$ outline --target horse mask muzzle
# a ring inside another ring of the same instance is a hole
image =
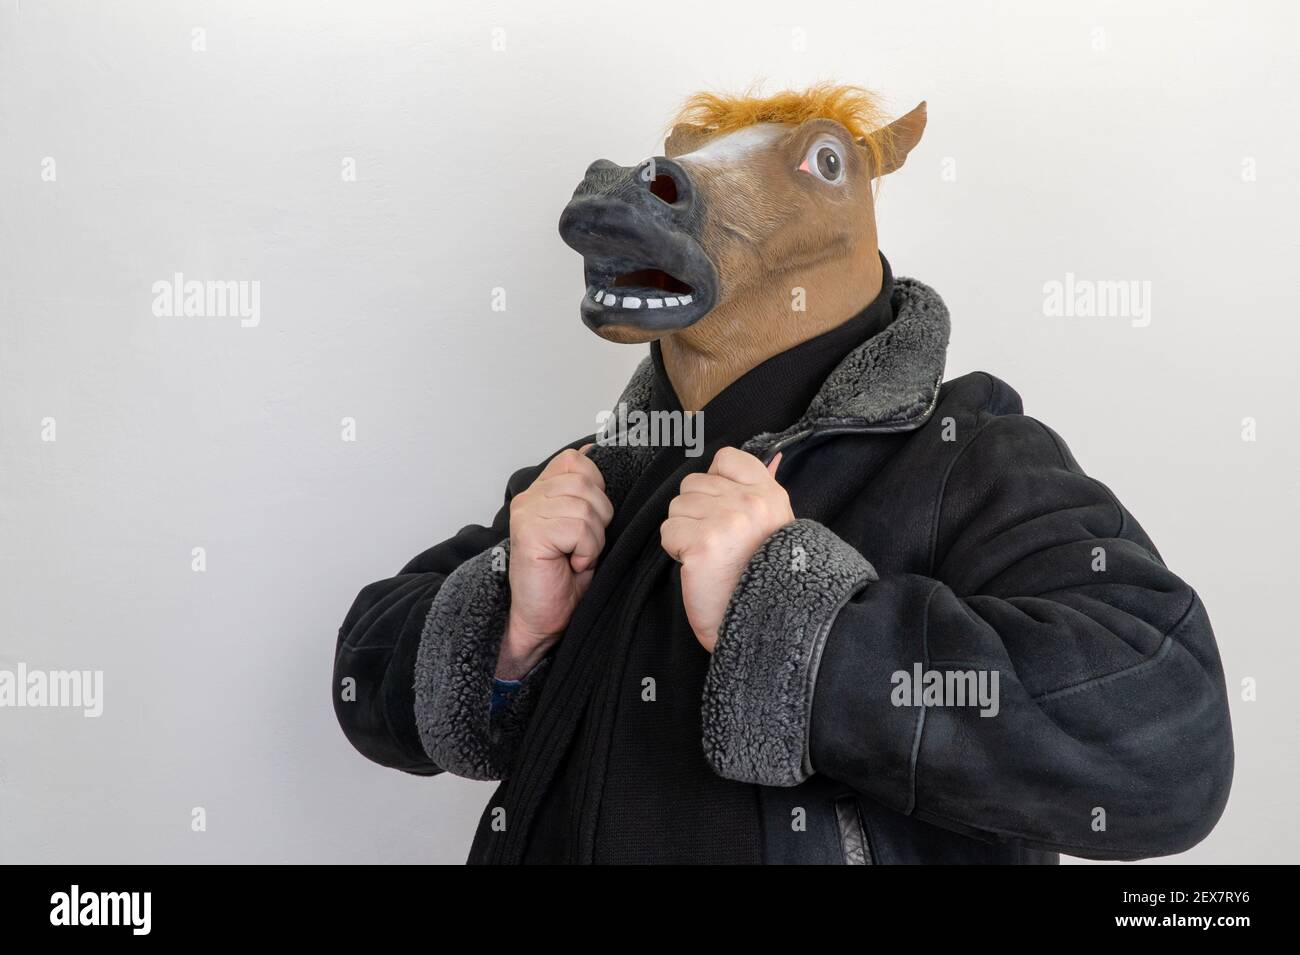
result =
[[[620,325],[653,336],[686,328],[707,314],[717,301],[717,270],[699,243],[703,211],[698,190],[684,167],[667,158],[655,157],[630,168],[600,159],[590,166],[560,218],[559,231],[564,242],[583,256],[587,289],[580,308],[582,321],[595,331]]]

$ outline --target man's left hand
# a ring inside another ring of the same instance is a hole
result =
[[[718,450],[707,473],[692,473],[682,481],[678,496],[670,503],[668,519],[661,525],[661,545],[681,566],[681,589],[688,619],[699,642],[712,654],[726,608],[749,560],[773,532],[795,520],[787,494],[774,477],[781,458],[779,453],[767,467],[755,455],[728,446]]]

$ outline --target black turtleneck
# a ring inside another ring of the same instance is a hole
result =
[[[768,359],[742,375],[703,407],[703,431],[710,446],[725,433],[729,443],[737,446],[757,434],[781,430],[796,421],[810,405],[824,381],[849,352],[887,327],[894,318],[891,300],[893,284],[889,262],[881,254],[882,280],[880,292],[865,308],[836,327]],[[655,374],[651,399],[651,410],[681,411],[681,404],[666,373],[658,341],[651,344],[651,357]]]

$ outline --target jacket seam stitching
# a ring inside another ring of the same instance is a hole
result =
[[[1031,701],[1038,703],[1049,702],[1061,697],[1084,691],[1100,685],[1135,674],[1163,662],[1176,642],[1176,635],[1188,622],[1197,604],[1197,596],[1193,593],[1188,606],[1177,622],[1167,633],[1162,634],[1162,643],[1151,655],[1132,665],[1097,677],[1031,697]]]
[[[979,425],[963,447],[956,454],[946,469],[938,491],[930,537],[930,552],[926,577],[934,578],[937,544],[942,516],[942,511],[948,485],[953,471],[966,452],[978,439],[987,427],[996,419],[996,417]],[[992,403],[996,389],[993,376],[987,372],[978,372],[988,380],[989,392],[979,410],[977,418],[992,413]]]
[[[339,649],[344,650],[350,653],[359,653],[369,651],[391,651],[397,648],[396,642],[382,645],[368,645],[362,646],[345,644]]]
[[[909,778],[910,787],[909,800],[905,814],[911,814],[915,809],[918,799],[917,793],[919,769],[919,756],[926,723],[926,707],[921,707],[917,717],[910,757]],[[937,582],[928,593],[922,616],[922,648],[923,666],[928,668],[930,664],[928,645],[928,625],[930,608],[934,595],[942,585]]]
[[[843,609],[856,595],[870,586],[873,580],[865,574],[852,580],[843,597],[839,599],[826,619],[819,624],[813,639],[808,670],[804,678],[807,695],[805,716],[804,755],[803,770],[815,772],[811,765],[811,742],[816,685],[826,644],[835,622]]]
[[[930,535],[929,559],[926,577],[934,579],[937,550],[937,541],[942,521],[943,507],[949,482],[953,471],[969,449],[975,444],[992,422],[992,420],[980,425],[949,464],[944,474],[938,493]]]

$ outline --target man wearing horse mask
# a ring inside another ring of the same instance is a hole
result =
[[[925,104],[889,124],[865,90],[825,85],[769,97],[699,94],[687,102],[660,156],[632,166],[593,162],[560,219],[561,238],[584,257],[583,322],[608,341],[649,344],[649,353],[610,412],[608,426],[510,478],[504,506],[489,525],[472,525],[361,592],[340,630],[334,677],[336,713],[350,741],[370,759],[411,773],[503,780],[483,814],[470,857],[475,863],[1056,862],[1059,854],[1126,860],[1183,851],[1206,836],[1224,809],[1232,772],[1232,744],[1224,679],[1208,616],[1193,589],[1168,570],[1144,530],[1105,486],[1083,473],[1058,434],[1026,415],[1013,388],[985,372],[943,381],[950,315],[937,292],[918,281],[894,276],[877,246],[872,184],[901,167],[926,127]],[[646,420],[700,425],[701,443],[655,440]]]

